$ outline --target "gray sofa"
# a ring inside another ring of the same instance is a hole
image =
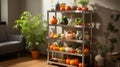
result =
[[[24,45],[22,43],[22,36],[20,35],[8,35],[6,31],[4,30],[0,30],[0,55],[11,54],[9,53],[19,52],[23,50],[24,50]]]

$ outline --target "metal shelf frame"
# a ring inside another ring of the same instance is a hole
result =
[[[48,35],[48,45],[47,60],[48,65],[49,63],[52,64],[56,64],[65,66],[70,67],[76,67],[78,66],[74,66],[63,63],[58,62],[50,61],[50,52],[53,52],[58,53],[71,55],[78,56],[82,57],[82,62],[83,66],[81,67],[84,67],[85,57],[84,51],[85,45],[85,38],[84,40],[85,32],[85,31],[87,27],[90,31],[90,48],[91,48],[92,42],[92,35],[93,37],[92,32],[92,17],[93,11],[91,10],[86,11],[82,10],[78,11],[79,10],[72,10],[68,11],[47,11],[47,15],[48,29],[48,33],[47,31]],[[49,38],[49,28],[50,26],[54,26],[55,28],[55,32],[58,32],[56,31],[58,26],[60,27],[75,28],[82,30],[82,34],[83,36],[82,40],[78,40],[64,39],[53,38]],[[80,13],[82,16],[83,21],[82,19],[82,25],[75,25],[71,26],[73,25],[68,25],[54,24],[49,24],[49,19],[50,13],[54,13],[55,15],[55,17],[57,17],[57,13]],[[53,39],[54,41],[54,39],[57,40],[71,42],[81,43],[82,45],[82,54],[73,53],[67,52],[58,51],[54,50],[50,50],[49,48],[50,44],[49,41]],[[85,25],[85,14],[90,14],[90,25],[86,27]],[[90,51],[89,55],[92,55],[90,53],[92,53],[91,49]],[[90,60],[90,64],[92,64],[91,58]]]

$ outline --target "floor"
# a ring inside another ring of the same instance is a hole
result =
[[[8,60],[0,61],[0,67],[60,67],[56,65],[48,65],[45,57],[43,58],[42,56],[41,58],[37,60],[33,60],[30,56],[23,56],[25,57],[13,58]]]

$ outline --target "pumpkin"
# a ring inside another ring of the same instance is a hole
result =
[[[75,65],[75,60],[71,59],[73,60],[70,60],[70,65]]]
[[[81,62],[80,64],[79,62],[78,67],[82,67],[83,66]],[[85,63],[84,66],[85,67],[86,67]]]
[[[50,24],[57,24],[57,20],[58,21],[56,17],[54,15],[50,20]]]
[[[70,64],[71,59],[70,61],[70,59],[66,59],[66,64]]]
[[[78,65],[79,64],[79,60],[78,59],[74,59],[75,62],[74,65]]]
[[[77,66],[79,62],[79,60],[77,59],[74,59],[70,60],[70,65],[74,65]]]

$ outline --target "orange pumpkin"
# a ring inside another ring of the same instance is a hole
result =
[[[70,65],[75,65],[75,60],[71,59],[73,60],[70,60]]]
[[[74,65],[78,65],[79,64],[79,60],[78,59],[74,59],[75,63]]]
[[[50,20],[50,24],[57,24],[57,19],[54,15]]]
[[[66,59],[66,64],[70,64],[71,59],[70,61],[70,59]]]
[[[82,67],[83,66],[81,62],[80,64],[79,62],[78,67]],[[85,67],[86,67],[85,63],[84,66]]]
[[[77,66],[79,62],[79,60],[77,59],[74,59],[70,60],[70,65],[74,65]]]

